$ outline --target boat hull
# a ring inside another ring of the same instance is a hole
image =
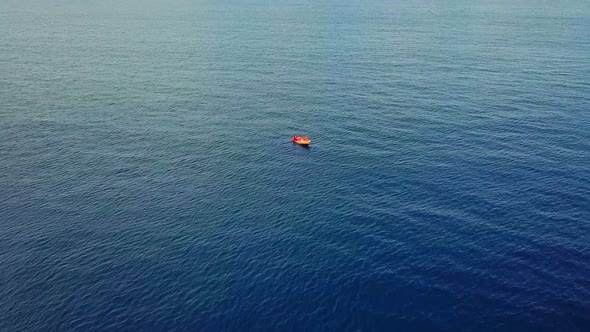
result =
[[[292,138],[292,142],[297,144],[302,145],[308,146],[311,144],[311,140],[310,139],[306,137],[301,137],[295,136]]]

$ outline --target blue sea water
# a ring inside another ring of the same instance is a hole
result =
[[[269,0],[167,1],[0,0],[0,331],[590,331],[590,3],[586,1]],[[309,135],[313,142],[309,149],[290,143],[291,135]]]

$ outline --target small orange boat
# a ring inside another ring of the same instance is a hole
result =
[[[300,145],[304,145],[308,146],[311,144],[311,140],[307,137],[303,136],[293,136],[292,139],[293,142]]]

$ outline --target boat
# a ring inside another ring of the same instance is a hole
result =
[[[293,136],[292,138],[292,142],[296,143],[296,144],[308,146],[311,144],[311,140],[307,137],[303,136]]]

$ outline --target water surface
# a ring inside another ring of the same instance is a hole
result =
[[[587,331],[590,327],[590,7],[586,1],[384,1],[289,1],[80,1],[0,0],[0,331],[298,331]],[[314,140],[310,150],[291,144],[291,135],[308,135]]]

